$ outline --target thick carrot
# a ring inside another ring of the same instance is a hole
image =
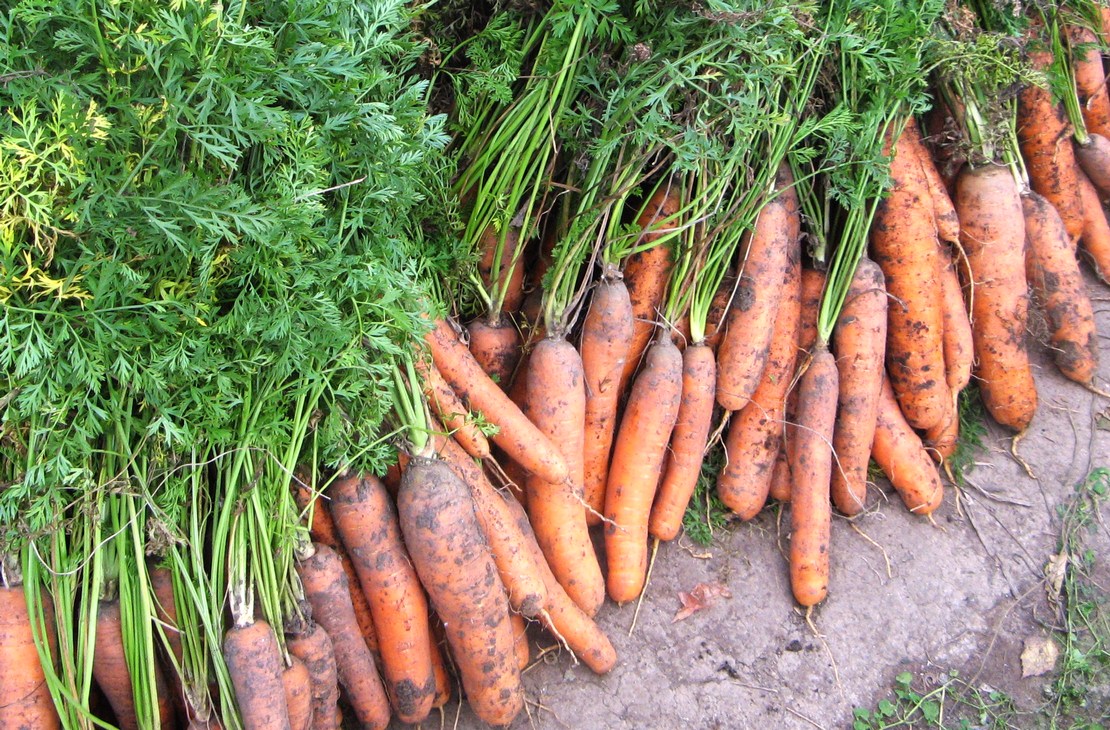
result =
[[[289,654],[290,664],[283,670],[281,678],[285,695],[286,706],[288,710],[289,724],[292,730],[310,730],[314,716],[313,709],[312,678],[306,666],[296,655]]]
[[[10,587],[0,584],[0,670],[0,728],[53,730],[60,727],[60,721],[48,688],[43,667],[33,637],[31,620],[23,587]],[[47,616],[51,623],[53,616]]]
[[[785,440],[775,458],[768,496],[783,503],[790,501],[792,488],[791,483],[791,476]],[[787,418],[791,419],[794,415],[788,413]]]
[[[287,730],[291,727],[283,679],[281,652],[273,631],[268,623],[257,618],[253,623],[232,626],[225,633],[222,646],[223,655],[234,690],[236,702],[245,730]]]
[[[788,454],[792,476],[791,505],[790,574],[793,594],[798,603],[807,607],[819,603],[826,597],[829,579],[829,551],[831,532],[831,508],[829,488],[832,468],[832,444],[838,389],[838,375],[835,357],[819,342],[813,357],[800,382],[795,440]]]
[[[495,320],[482,317],[471,321],[467,326],[469,337],[468,346],[475,359],[486,373],[506,391],[521,354],[522,338],[515,325],[510,318],[503,316]]]
[[[920,131],[913,117],[910,117],[903,132],[903,136],[908,144],[915,152],[928,187],[938,239],[943,242],[956,243],[959,239],[959,221],[952,201],[945,183],[921,137]]]
[[[1051,91],[1034,85],[1029,85],[1020,93],[1017,129],[1020,147],[1026,166],[1031,186],[1057,209],[1068,233],[1073,250],[1084,231],[1084,205],[1080,195],[1077,176],[1079,169],[1071,141],[1072,131],[1063,106],[1054,102]],[[1030,53],[1030,60],[1037,69],[1046,69],[1052,63],[1052,53],[1038,50]]]
[[[942,243],[941,248],[940,284],[943,313],[943,340],[946,382],[954,398],[970,383],[974,360],[974,346],[972,328],[957,269],[957,262]]]
[[[672,540],[678,535],[685,512],[697,484],[712,422],[716,363],[714,351],[704,343],[688,345],[682,353],[681,399],[662,476],[650,513],[648,526],[650,535],[664,541]]]
[[[622,394],[631,380],[652,337],[673,262],[670,247],[666,245],[659,244],[631,255],[623,264],[623,278],[631,301],[633,321],[633,333],[620,381],[619,389]],[[650,199],[637,224],[643,232],[640,245],[658,240],[663,235],[658,232],[648,232],[649,228],[656,227],[678,211],[680,204],[679,191],[669,185],[664,185]]]
[[[943,486],[936,468],[926,453],[920,439],[905,419],[895,398],[888,379],[884,377],[879,404],[878,417],[872,449],[872,457],[901,496],[907,508],[916,514],[927,515],[936,509],[943,501]]]
[[[616,654],[612,644],[596,623],[579,608],[560,585],[544,560],[523,507],[513,499],[507,499],[506,504],[525,539],[525,545],[534,557],[547,590],[547,600],[544,611],[540,613],[540,619],[546,629],[569,647],[573,654],[597,674],[606,674],[616,665]]]
[[[551,483],[563,483],[569,476],[568,467],[558,449],[521,411],[509,398],[481,369],[467,348],[460,342],[449,324],[442,319],[435,322],[435,328],[425,338],[437,367],[461,398],[473,408],[480,410],[488,421],[498,427],[498,433],[492,437],[494,442],[529,472]]]
[[[800,245],[796,241],[790,254],[792,264],[781,286],[782,300],[776,314],[768,361],[759,384],[749,404],[732,416],[725,444],[726,463],[718,476],[717,491],[724,504],[742,520],[751,520],[762,510],[770,490],[777,456],[783,442],[786,397],[794,375],[798,351],[797,343],[802,303],[801,294]]]
[[[414,566],[444,627],[469,705],[482,721],[495,725],[505,725],[511,722],[523,707],[523,694],[508,614],[508,600],[479,527],[468,488],[442,461],[415,456],[405,471],[397,502],[398,519]]]
[[[99,603],[97,612],[93,664],[93,676],[109,701],[121,730],[128,730],[139,727],[134,700],[131,677],[124,652],[120,603],[118,599],[110,600],[102,599]],[[160,726],[164,729],[173,728],[175,721],[169,690],[160,666],[156,664],[153,668],[158,704]]]
[[[511,612],[509,617],[511,625],[516,659],[518,670],[523,672],[527,667],[530,661],[531,654],[527,632],[527,622],[525,618],[518,613]]]
[[[352,561],[360,584],[369,604],[377,633],[385,686],[391,702],[401,722],[414,723],[422,721],[429,713],[434,693],[434,685],[427,617],[427,603],[418,577],[412,566],[403,541],[392,499],[381,482],[372,475],[353,473],[337,479],[328,488],[327,493],[331,500],[331,513]]]
[[[1110,196],[1110,141],[1102,135],[1091,133],[1084,144],[1077,144],[1075,148],[1075,155],[1080,168],[1098,192],[1100,199]]]
[[[831,480],[832,503],[843,513],[852,517],[862,511],[866,504],[867,472],[875,426],[885,356],[887,317],[887,298],[882,270],[865,256],[859,263],[844,304],[833,332],[833,345],[838,373],[838,405],[833,438],[834,461]]]
[[[325,630],[318,623],[312,622],[304,627],[300,633],[287,637],[287,647],[291,655],[295,656],[302,661],[309,673],[312,691],[312,719],[311,726],[313,730],[338,730],[341,720],[338,707],[339,693],[336,659],[332,641]]]
[[[1024,262],[1025,230],[1021,200],[1015,180],[1007,168],[989,166],[976,169],[965,168],[958,179],[956,203],[961,222],[961,244],[967,256],[972,283],[972,316],[977,375],[985,407],[998,423],[1021,432],[1032,419],[1037,404],[1036,391],[1025,343],[1028,312],[1028,292]]]
[[[1098,368],[1099,350],[1092,305],[1076,260],[1070,248],[1065,230],[1057,212],[1042,196],[1030,191],[1022,196],[1027,246],[1025,259],[1027,280],[1043,307],[1049,321],[1050,341],[1057,366],[1066,377],[1084,384],[1090,384]]]
[[[525,546],[525,540],[507,508],[504,500],[499,496],[481,468],[450,438],[437,435],[434,442],[435,451],[464,482],[470,490],[476,515],[513,608],[528,617],[536,616],[546,601],[546,589],[533,557]]]
[[[1110,284],[1110,225],[1098,197],[1097,191],[1085,174],[1080,170],[1077,174],[1080,196],[1084,205],[1085,216],[1079,252],[1089,263],[1097,276],[1105,283]]]
[[[725,410],[738,411],[746,405],[757,387],[768,358],[775,317],[782,295],[781,285],[790,266],[789,252],[796,243],[800,222],[793,196],[779,195],[768,202],[760,212],[744,258],[735,295],[727,316],[727,329],[721,340],[717,353],[716,400]]]
[[[1086,131],[1106,137],[1110,136],[1110,101],[1098,38],[1092,30],[1078,25],[1069,25],[1065,30],[1071,45],[1071,60],[1077,95]]]
[[[942,418],[945,402],[952,397],[946,385],[943,343],[943,320],[940,291],[936,284],[940,270],[938,241],[929,189],[914,149],[902,136],[894,144],[890,168],[891,184],[889,195],[879,202],[870,233],[871,248],[875,262],[881,267],[889,295],[886,360],[893,386],[908,420],[917,428],[929,429]]]
[[[350,589],[340,561],[335,551],[324,545],[317,544],[297,558],[296,569],[304,588],[305,596],[311,607],[313,619],[326,631],[332,643],[338,680],[358,722],[365,728],[385,729],[390,720],[389,703],[372,654],[361,637],[350,598]]]
[[[618,272],[604,274],[593,290],[589,309],[583,322],[579,348],[581,355],[586,391],[585,418],[584,422],[583,497],[587,505],[587,525],[599,524],[604,505],[605,486],[617,417],[621,377],[632,341],[634,317],[628,291]]]
[[[604,533],[608,564],[607,587],[609,596],[620,604],[634,599],[640,594],[645,581],[647,562],[648,519],[667,448],[676,421],[681,398],[682,372],[682,356],[666,333],[657,337],[647,352],[643,369],[634,382],[618,432],[607,482],[605,510],[606,521]]]
[[[473,458],[482,459],[490,457],[490,446],[486,436],[468,416],[467,411],[452,388],[446,382],[433,363],[415,357],[415,364],[422,381],[422,389],[429,405],[438,418],[441,424],[452,432],[459,443]]]

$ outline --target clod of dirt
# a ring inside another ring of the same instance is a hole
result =
[[[1059,650],[1056,644],[1051,638],[1041,635],[1035,635],[1027,638],[1024,643],[1024,647],[1021,657],[1023,678],[1043,675],[1052,671],[1055,667],[1059,654]]]

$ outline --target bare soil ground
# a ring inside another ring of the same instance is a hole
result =
[[[1034,711],[1045,702],[1044,690],[1052,675],[1023,678],[1020,657],[1026,638],[1047,635],[1060,621],[1046,592],[1045,566],[1056,551],[1061,522],[1057,510],[1092,469],[1110,463],[1110,401],[1064,379],[1055,370],[1043,345],[1032,344],[1040,402],[1035,420],[1017,450],[1030,472],[1010,455],[1010,436],[992,423],[984,440],[985,448],[962,490],[950,489],[933,522],[909,514],[895,495],[881,485],[873,492],[874,509],[854,521],[834,517],[830,593],[808,622],[792,600],[787,576],[788,511],[770,507],[754,521],[720,532],[710,547],[699,547],[682,538],[660,547],[642,606],[606,604],[597,618],[619,651],[619,665],[607,676],[597,677],[544,636],[536,636],[535,650],[550,649],[524,674],[529,710],[512,727],[517,729],[716,728],[850,728],[855,707],[872,708],[890,693],[895,676],[907,670],[926,686],[940,682],[954,669],[970,686],[1004,691],[1022,711]],[[721,583],[732,594],[683,620],[672,620],[680,607],[679,591],[691,591],[698,583]],[[1110,289],[1090,282],[1103,343],[1100,384],[1110,383]],[[1094,547],[1110,586],[1110,508],[1104,504]],[[448,705],[445,726],[469,729],[481,726],[467,708]],[[1018,727],[1041,727],[1034,715]]]

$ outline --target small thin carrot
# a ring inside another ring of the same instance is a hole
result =
[[[940,283],[943,312],[943,340],[946,382],[954,398],[967,386],[971,378],[974,360],[974,340],[968,310],[966,305],[957,270],[957,262],[943,243],[941,249]]]
[[[448,648],[442,622],[433,612],[429,617],[430,625],[429,631],[433,639],[431,643],[431,655],[435,684],[434,698],[432,704],[432,708],[441,708],[450,700],[452,693],[452,683],[451,676],[448,670],[446,653]]]
[[[1081,144],[1077,143],[1075,149],[1075,155],[1080,168],[1098,192],[1100,199],[1110,196],[1110,140],[1099,134],[1089,133],[1085,142]],[[1087,206],[1086,198],[1083,205]]]
[[[769,498],[782,502],[790,502],[792,489],[790,469],[785,441],[779,449],[776,455],[768,494]],[[787,418],[788,420],[794,416],[788,412]]]
[[[923,142],[919,128],[912,115],[906,124],[903,134],[908,144],[915,152],[927,184],[938,238],[942,242],[954,243],[959,241],[959,220],[944,180],[936,166],[928,149]]]
[[[1075,79],[1076,92],[1087,133],[1110,137],[1110,97],[1107,86],[1102,56],[1099,49],[1099,39],[1093,31],[1080,25],[1068,25],[1065,32],[1070,44],[1071,56],[1071,66]]]
[[[311,726],[313,730],[335,730],[339,727],[341,720],[338,707],[339,693],[336,659],[332,641],[325,630],[318,623],[310,622],[304,626],[300,632],[287,637],[287,648],[291,654],[301,660],[308,671],[311,680],[312,702],[312,719]]]
[[[313,709],[312,679],[307,667],[297,656],[290,654],[289,659],[289,664],[284,670],[281,677],[291,730],[310,730],[314,718]]]
[[[1097,192],[1085,174],[1080,171],[1078,175],[1078,183],[1086,214],[1079,249],[1080,255],[1088,261],[1096,275],[1105,283],[1110,284],[1110,224],[1099,200]]]
[[[421,386],[429,405],[444,426],[452,432],[461,446],[474,458],[483,459],[490,456],[490,446],[487,438],[480,428],[468,417],[468,413],[456,394],[443,378],[434,364],[419,358],[414,358],[414,365],[421,378]]]
[[[514,312],[518,310],[523,299],[524,271],[522,256],[518,251],[523,244],[521,240],[521,229],[517,226],[511,226],[506,233],[499,260],[497,256],[497,245],[501,234],[492,227],[487,228],[480,237],[479,242],[480,257],[478,267],[479,273],[485,292],[495,295],[503,294],[500,310],[506,312]]]
[[[121,607],[118,599],[100,599],[97,610],[93,665],[93,676],[108,699],[121,730],[128,730],[139,727],[132,686],[131,672],[127,664],[123,643]],[[153,668],[158,699],[159,721],[163,729],[172,728],[175,721],[167,685],[160,667],[156,664]]]
[[[512,612],[510,615],[514,646],[518,669],[522,671],[527,668],[531,658],[531,652],[527,632],[527,622],[525,618],[518,613]]]
[[[927,515],[934,511],[943,501],[943,486],[936,468],[925,451],[920,439],[905,419],[895,398],[888,379],[884,377],[880,399],[877,423],[872,451],[872,457],[901,496],[907,508],[915,514]]]
[[[281,652],[272,628],[264,620],[256,619],[251,623],[233,626],[225,632],[222,646],[223,654],[232,683],[243,726],[247,730],[289,730],[291,726],[282,676]]]

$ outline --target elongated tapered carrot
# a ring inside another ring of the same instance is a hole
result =
[[[872,256],[882,270],[889,295],[886,359],[892,384],[908,420],[917,428],[926,429],[938,423],[951,396],[946,384],[943,344],[943,320],[940,291],[936,284],[940,269],[939,248],[931,199],[918,156],[903,136],[894,143],[890,168],[891,184],[889,195],[878,204],[870,234]]]
[[[946,372],[946,382],[954,398],[967,386],[971,378],[974,360],[974,350],[973,335],[968,311],[963,294],[957,269],[958,263],[942,243],[940,272],[939,270],[944,329],[943,336],[944,357]]]
[[[936,468],[925,451],[920,439],[904,418],[895,398],[888,379],[884,377],[879,406],[877,423],[872,450],[872,457],[902,498],[907,508],[916,514],[927,515],[934,511],[943,501],[943,486]]]
[[[782,296],[781,285],[790,266],[788,253],[797,240],[797,232],[800,226],[798,210],[792,195],[779,195],[768,202],[760,212],[740,271],[738,285],[727,318],[727,328],[717,350],[716,400],[725,410],[737,411],[746,406],[759,383],[768,357],[775,316]]]
[[[920,131],[914,119],[910,117],[903,132],[903,136],[908,144],[915,152],[928,187],[938,239],[943,242],[956,243],[959,239],[959,223],[955,208],[943,179],[921,137]]]
[[[583,499],[583,479],[585,391],[581,356],[564,337],[547,337],[538,343],[531,353],[528,372],[527,399],[529,416],[544,435],[559,447],[569,471],[569,478],[560,482],[549,482],[535,475],[527,478],[528,511],[536,537],[553,572],[571,597],[589,615],[594,615],[605,600],[605,582],[589,534]]]
[[[623,279],[631,301],[633,318],[633,334],[621,376],[619,389],[623,393],[640,363],[642,357],[651,339],[673,262],[670,246],[658,244],[643,251],[632,254],[623,264]],[[648,202],[637,224],[643,232],[640,244],[657,241],[663,234],[648,229],[660,227],[665,220],[677,212],[681,204],[678,190],[669,184],[661,187]]]
[[[183,667],[183,647],[178,622],[171,570],[163,566],[153,566],[148,572],[152,592],[155,599],[154,612],[165,636],[166,644],[175,664],[166,667],[164,673],[168,694],[179,717],[195,717],[195,712],[184,690],[180,673],[173,667]]]
[[[589,508],[586,518],[589,525],[599,524],[604,505],[605,485],[617,419],[621,378],[632,341],[634,316],[628,291],[618,272],[606,272],[593,290],[589,308],[583,322],[579,349],[581,353],[586,395],[584,427],[583,497]]]
[[[447,381],[470,407],[481,411],[487,420],[500,429],[491,439],[529,472],[551,483],[562,483],[569,477],[569,470],[559,450],[521,411],[513,402],[480,368],[467,348],[460,342],[449,324],[442,319],[435,322],[435,327],[425,338],[437,367]]]
[[[790,501],[792,488],[791,481],[792,481],[787,454],[785,439],[775,458],[768,496],[783,503]],[[793,413],[788,413],[788,420],[793,417]]]
[[[310,730],[313,719],[312,690],[312,683],[311,676],[305,664],[297,656],[290,654],[290,663],[283,671],[281,677],[291,730]]]
[[[287,730],[291,728],[282,674],[282,663],[280,649],[270,624],[258,618],[252,623],[232,626],[225,633],[222,646],[223,655],[234,690],[236,702],[244,727],[248,730]]]
[[[936,461],[942,463],[954,455],[959,443],[959,426],[958,403],[955,397],[950,406],[946,410],[940,422],[931,429],[925,432],[922,441],[930,456]]]
[[[530,662],[531,654],[527,632],[527,622],[525,618],[518,613],[510,612],[510,618],[516,659],[518,669],[523,672],[527,667]]]
[[[760,382],[749,404],[733,415],[725,442],[726,462],[718,477],[717,491],[723,503],[742,520],[751,520],[762,510],[770,491],[776,459],[783,442],[786,399],[794,374],[798,353],[797,344],[802,304],[801,289],[800,246],[796,241],[790,254],[791,266],[781,284],[782,297],[775,319],[769,357]]]
[[[616,665],[616,652],[608,638],[596,623],[579,608],[560,585],[544,560],[540,549],[531,530],[528,518],[522,506],[511,498],[506,500],[506,504],[525,539],[525,545],[533,556],[547,589],[547,600],[544,611],[540,613],[539,619],[548,631],[555,636],[573,652],[575,656],[597,674],[606,674]]]
[[[682,356],[667,334],[658,335],[647,352],[643,369],[634,382],[617,435],[607,483],[605,510],[606,522],[604,531],[608,570],[606,583],[609,596],[618,603],[634,600],[641,592],[645,581],[647,560],[648,519],[667,447],[677,418],[681,397],[682,373]]]
[[[967,256],[972,282],[972,320],[976,360],[976,373],[986,409],[998,423],[1018,431],[1024,430],[1033,417],[1037,402],[1036,391],[1025,343],[1028,312],[1028,292],[1024,262],[1025,230],[1021,199],[1014,178],[1007,168],[985,166],[977,169],[965,168],[958,179],[956,203],[961,222],[961,244]]]
[[[467,326],[469,338],[468,346],[475,359],[486,373],[504,390],[506,390],[521,355],[522,339],[519,332],[510,318],[503,316],[495,320],[482,317],[471,321]]]
[[[1096,275],[1105,283],[1110,284],[1110,225],[1099,200],[1097,192],[1085,174],[1081,171],[1077,173],[1080,196],[1083,201],[1085,216],[1082,235],[1080,240],[1079,253],[1091,266]]]
[[[523,707],[523,693],[513,642],[508,600],[479,527],[468,489],[446,464],[438,460],[414,456],[404,474],[397,502],[398,518],[413,564],[443,625],[468,703],[479,718],[492,725],[505,725],[511,722]]]
[[[812,355],[818,334],[817,323],[820,304],[826,281],[826,274],[820,270],[804,268],[802,272],[796,363],[798,371],[804,371]],[[769,496],[780,501],[790,501],[792,477],[787,456],[791,451],[797,428],[796,424],[798,395],[798,385],[795,378],[787,393],[784,414],[785,421],[782,438],[783,444],[773,472]]]
[[[431,643],[431,656],[436,688],[432,704],[433,708],[442,708],[451,698],[453,686],[450,673],[447,664],[447,654],[448,648],[442,621],[433,613],[429,615],[430,627],[430,632],[433,639]]]
[[[528,617],[535,617],[546,603],[546,589],[533,557],[524,544],[525,538],[514,521],[503,499],[499,496],[481,468],[451,438],[434,434],[434,451],[464,482],[470,490],[479,524],[486,539],[511,605],[515,610]]]
[[[11,587],[0,585],[0,694],[0,728],[53,730],[60,727],[60,721],[46,682],[45,673],[33,637],[31,620],[24,591],[20,585]]]
[[[1071,141],[1072,131],[1062,104],[1055,103],[1050,90],[1029,84],[1020,94],[1017,127],[1018,139],[1032,188],[1047,199],[1057,210],[1065,224],[1073,250],[1084,231],[1084,206],[1080,196],[1077,176],[1079,169]],[[1036,49],[1029,54],[1032,65],[1040,70],[1047,69],[1052,62],[1052,53]]]
[[[820,304],[827,278],[825,273],[816,269],[804,268],[802,272],[800,302],[800,317],[798,327],[798,342],[799,362],[809,357],[816,342],[818,333],[817,322]],[[806,358],[801,358],[802,353]]]
[[[833,438],[834,459],[831,480],[832,503],[843,513],[850,516],[860,513],[866,505],[867,472],[875,426],[885,358],[887,315],[887,297],[882,270],[865,256],[859,263],[833,333],[833,343],[838,374],[838,407]]]
[[[96,621],[96,635],[94,645],[93,676],[108,699],[121,730],[127,730],[140,727],[135,705],[130,673],[124,652],[120,603],[118,599],[102,599],[98,605]],[[157,695],[160,726],[165,730],[174,727],[175,720],[168,689],[159,664],[153,667]]]
[[[1071,62],[1075,80],[1076,91],[1086,131],[1106,137],[1110,136],[1110,101],[1098,38],[1092,30],[1078,25],[1068,25],[1065,32],[1071,45]]]
[[[706,319],[705,338],[704,343],[716,353],[726,328],[726,320],[730,302],[736,285],[736,276],[730,272],[723,279],[711,302]]]
[[[1063,224],[1058,214],[1048,201],[1031,190],[1022,195],[1027,247],[1025,259],[1027,280],[1043,307],[1049,323],[1050,341],[1057,366],[1066,377],[1084,384],[1090,384],[1098,368],[1099,350],[1093,310],[1077,261],[1071,250]]]
[[[790,574],[792,591],[797,602],[806,607],[820,603],[827,595],[829,579],[829,554],[831,534],[831,508],[829,488],[832,468],[832,444],[838,388],[836,359],[820,341],[799,385],[799,392],[796,436],[788,455],[792,478],[791,502]]]
[[[1080,168],[1099,193],[1100,198],[1110,197],[1110,139],[1098,134],[1090,133],[1085,143],[1075,145],[1075,155]],[[1084,199],[1084,209],[1088,206]]]
[[[383,730],[390,723],[390,708],[388,699],[372,654],[361,637],[350,598],[350,589],[340,561],[335,551],[325,545],[315,544],[297,554],[296,570],[304,588],[305,596],[312,609],[312,617],[327,633],[332,643],[338,680],[357,720],[362,727]]]
[[[291,655],[295,656],[302,661],[310,676],[312,692],[312,718],[311,727],[315,730],[335,730],[339,727],[341,720],[338,707],[339,693],[336,659],[332,641],[325,630],[318,623],[312,622],[305,625],[300,632],[287,637],[287,647]]]
[[[335,480],[326,491],[331,500],[330,510],[369,604],[378,638],[385,687],[398,718],[403,722],[418,723],[429,714],[434,693],[434,679],[431,661],[426,599],[403,542],[393,501],[382,483],[373,475],[353,473]]]
[[[422,381],[421,386],[429,405],[438,418],[441,424],[452,432],[460,445],[474,458],[483,459],[490,456],[490,448],[488,440],[485,435],[475,423],[467,418],[467,411],[452,388],[446,382],[433,363],[415,357],[414,363]]]
[[[965,144],[961,144],[963,135],[951,109],[942,95],[938,95],[930,111],[924,116],[925,142],[950,199],[954,193],[956,176],[966,162]]]
[[[479,275],[486,292],[492,292],[496,290],[505,292],[501,309],[505,312],[514,312],[519,309],[524,296],[523,287],[525,274],[522,255],[517,252],[522,245],[520,228],[512,225],[506,233],[499,261],[496,281],[494,277],[495,261],[498,261],[496,250],[500,233],[491,227],[486,229],[480,237],[479,246],[480,250]]]

